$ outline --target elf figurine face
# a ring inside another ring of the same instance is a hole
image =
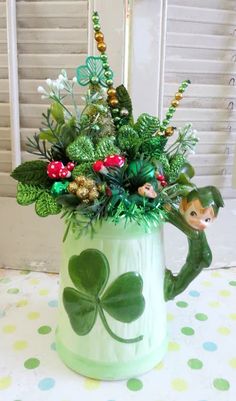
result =
[[[190,192],[187,197],[182,199],[180,203],[180,212],[183,216],[186,221],[190,226],[196,230],[202,231],[210,225],[215,219],[217,217],[218,209],[223,206],[223,201],[221,196],[218,190],[214,187],[205,187],[196,189]]]
[[[138,194],[145,197],[152,199],[156,198],[157,197],[157,193],[155,191],[153,187],[150,183],[145,183],[144,185],[138,188]]]

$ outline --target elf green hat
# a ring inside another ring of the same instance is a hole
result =
[[[195,189],[188,194],[187,197],[187,201],[190,202],[196,199],[198,199],[203,207],[203,208],[212,207],[214,211],[215,216],[217,216],[219,208],[224,206],[224,203],[221,195],[219,191],[216,187],[212,186],[208,186],[204,187]]]

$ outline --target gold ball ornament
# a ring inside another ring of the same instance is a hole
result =
[[[115,97],[113,97],[108,100],[108,101],[110,105],[110,106],[115,107],[119,104],[119,102],[117,98]]]
[[[178,91],[175,95],[175,99],[179,101],[180,100],[183,98],[183,94],[179,92]]]
[[[95,32],[94,37],[97,42],[102,42],[104,38],[104,36],[102,32]]]
[[[106,44],[103,42],[99,42],[98,41],[97,46],[98,51],[103,52],[107,51],[106,50]]]
[[[107,95],[110,97],[115,97],[116,93],[116,89],[112,87],[107,90]]]
[[[167,127],[165,131],[165,136],[168,137],[172,136],[174,133],[174,127],[170,126],[171,127]]]
[[[172,99],[171,105],[176,108],[177,106],[178,108],[179,102],[179,101],[175,99],[173,101]]]

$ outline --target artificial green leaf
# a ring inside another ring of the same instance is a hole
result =
[[[24,206],[29,205],[36,201],[39,196],[42,192],[42,190],[41,188],[34,185],[26,184],[19,182],[17,186],[17,194],[16,198],[18,203],[19,204]]]
[[[132,102],[128,92],[124,85],[121,85],[116,88],[116,92],[119,102],[119,106],[128,110],[130,118],[131,116],[132,118]]]
[[[37,214],[41,217],[45,217],[51,215],[57,214],[60,213],[61,209],[61,206],[58,204],[53,196],[47,192],[43,192],[39,197],[36,202],[35,205],[35,210]]]
[[[63,107],[57,102],[53,102],[51,105],[51,114],[56,122],[60,124],[60,123],[64,123],[64,116]]]
[[[79,335],[83,336],[89,333],[93,327],[96,319],[97,313],[97,307],[96,303],[86,297],[78,291],[70,287],[66,287],[63,292],[63,303],[66,311],[69,317],[71,325],[74,331]]]
[[[101,293],[105,286],[107,282],[109,275],[109,265],[108,261],[106,257],[103,253],[96,249],[86,249],[78,256],[75,255],[70,258],[69,263],[69,274],[72,281],[75,286],[80,292],[85,293],[91,297],[96,297]]]
[[[75,166],[75,167],[72,172],[72,177],[74,180],[77,176],[81,175],[85,175],[88,176],[92,174],[93,173],[92,166],[91,162],[84,162]]]
[[[46,140],[51,143],[53,143],[57,142],[57,139],[50,129],[46,130],[41,130],[39,134],[39,139],[42,140]]]
[[[141,316],[144,310],[145,306],[145,301],[143,295],[142,296],[143,282],[141,276],[135,272],[129,272],[123,274],[113,281],[106,291],[102,297],[101,303],[103,308],[114,318],[119,321],[127,323],[131,322],[135,320]]]
[[[95,159],[94,147],[92,142],[90,138],[86,136],[79,136],[77,139],[68,146],[66,150],[67,154],[70,159],[71,160],[81,162],[94,161]]]
[[[75,195],[71,194],[63,194],[58,196],[57,195],[56,201],[61,205],[67,207],[73,206],[77,206],[80,202],[79,198]]]
[[[117,148],[114,144],[115,138],[113,137],[102,137],[98,142],[97,146],[96,147],[95,155],[96,159],[100,159],[102,160],[106,158],[104,157],[114,154],[119,154],[120,152],[119,148]]]
[[[17,167],[11,174],[12,177],[16,180],[25,184],[29,184],[36,185],[44,187],[50,187],[51,185],[51,181],[48,177],[47,174],[47,170],[48,162],[43,161],[39,160],[34,160],[36,161],[29,161],[22,164]]]
[[[159,130],[160,126],[160,122],[158,118],[150,115],[146,113],[144,113],[139,116],[137,121],[134,127],[135,129],[138,133],[140,137],[144,138],[151,137]]]
[[[193,167],[190,163],[184,163],[181,168],[180,171],[180,173],[182,173],[186,174],[189,178],[193,178],[194,174],[195,176],[195,171]]]
[[[190,182],[190,178],[187,174],[183,173],[180,173],[176,181],[178,184],[192,186],[194,185]]]

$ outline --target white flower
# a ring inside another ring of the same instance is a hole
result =
[[[46,78],[46,82],[48,86],[52,86],[52,81],[49,77],[47,80]]]
[[[77,77],[75,75],[72,80],[73,83],[77,83]]]
[[[43,94],[47,94],[46,90],[41,86],[38,86],[37,90],[39,94],[40,93]]]

